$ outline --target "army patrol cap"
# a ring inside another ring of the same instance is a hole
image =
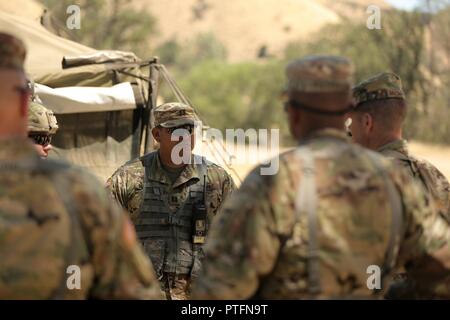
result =
[[[58,126],[56,118],[51,110],[48,109],[38,102],[36,101],[31,101],[29,106],[28,123],[28,133],[35,133],[52,135],[56,133],[59,127]]]
[[[329,93],[350,91],[353,85],[353,65],[350,60],[343,57],[335,56],[307,56],[301,59],[295,60],[288,64],[285,71],[287,79],[287,83],[286,87],[287,91],[292,91],[310,93]]]
[[[0,32],[0,68],[9,69],[23,70],[24,63],[26,55],[26,50],[25,46],[23,42],[17,38],[9,34]]]
[[[159,126],[167,128],[175,127],[188,124],[193,125],[195,124],[196,118],[195,113],[193,108],[185,104],[177,102],[172,102],[163,104],[155,108],[153,112],[154,116],[155,126]]]
[[[389,72],[385,72],[376,75],[362,82],[353,88],[353,94],[355,101],[355,107],[365,102],[372,101],[390,99],[405,99],[405,95],[403,91],[400,77],[394,73]]]

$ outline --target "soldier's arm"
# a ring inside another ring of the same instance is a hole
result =
[[[128,191],[129,179],[127,172],[123,167],[121,167],[115,171],[111,177],[107,179],[106,186],[106,190],[110,193],[111,197],[117,201],[122,207],[126,209],[126,205],[128,201],[128,197],[129,193]]]
[[[135,160],[119,168],[106,182],[106,188],[111,197],[123,208],[129,213],[132,220],[136,219],[140,205],[141,197],[141,192],[143,188],[143,181],[144,169],[140,162]]]
[[[450,229],[448,224],[439,213],[437,215],[432,206],[428,205],[427,196],[423,194],[422,190],[412,180],[409,176],[398,174],[398,187],[403,196],[405,212],[404,227],[404,239],[400,247],[399,258],[399,265],[405,268],[409,278],[414,282],[416,289],[428,296],[443,297],[450,297]]]
[[[280,240],[275,230],[274,214],[269,201],[269,187],[264,178],[259,175],[259,167],[247,177],[239,189],[225,202],[211,228],[207,241],[205,250],[206,254],[201,273],[193,286],[192,299],[242,299],[249,298],[254,295],[259,285],[261,278],[273,269],[280,247]]]
[[[164,299],[161,292],[159,283],[153,270],[153,267],[137,241],[135,231],[127,216],[121,212],[117,214],[117,226],[114,226],[117,242],[109,246],[109,251],[110,258],[100,262],[97,267],[102,273],[98,275],[100,280],[93,292],[94,298],[111,299]]]
[[[80,209],[80,222],[85,235],[90,254],[90,261],[94,274],[94,284],[90,291],[90,296],[94,298],[107,299],[162,299],[160,287],[150,262],[145,255],[137,241],[134,229],[128,217],[123,210],[110,201],[104,189],[99,187],[98,183],[87,177],[79,183],[79,187],[75,182],[76,197],[83,199]]]
[[[207,196],[209,203],[210,208],[213,216],[218,212],[225,200],[229,198],[232,193],[236,190],[236,186],[232,177],[222,168],[214,164],[208,168],[208,183],[212,186],[213,192],[208,192]]]
[[[222,191],[223,199],[225,200],[237,189],[234,181],[230,174],[229,174],[226,172],[225,171],[222,186]]]
[[[437,193],[441,203],[438,208],[446,220],[450,225],[450,184],[449,182],[442,172],[431,164],[429,164],[430,171],[431,175],[431,180],[436,189],[436,193]]]

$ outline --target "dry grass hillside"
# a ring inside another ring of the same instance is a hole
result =
[[[200,0],[134,0],[135,5],[147,10],[158,18],[158,37],[152,40],[157,44],[173,39],[183,43],[202,33],[213,33],[217,38],[227,49],[230,62],[255,59],[262,48],[266,46],[266,52],[270,55],[277,55],[282,51],[287,43],[299,39],[305,39],[326,24],[339,22],[343,18],[361,19],[367,15],[366,10],[368,5],[375,4],[383,8],[388,6],[383,0],[355,0],[351,1],[313,0]]]
[[[149,40],[155,47],[166,41],[175,39],[182,44],[188,42],[198,34],[211,33],[227,48],[229,61],[233,62],[245,60],[254,60],[264,47],[266,55],[280,55],[287,43],[300,39],[306,39],[327,24],[340,22],[344,19],[357,19],[364,23],[367,7],[372,4],[385,8],[389,7],[384,0],[236,0],[131,0],[131,4],[143,10],[147,10],[157,18],[157,33],[149,33]],[[39,20],[44,9],[43,5],[36,0],[16,0],[14,1],[0,1],[0,11],[6,12],[35,20]]]
[[[16,0],[12,1],[2,0],[0,3],[0,11],[19,16],[24,17],[31,19],[35,21],[39,21],[41,15],[44,9],[42,5],[35,0]]]

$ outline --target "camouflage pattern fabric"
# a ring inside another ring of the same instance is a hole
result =
[[[401,80],[399,76],[393,73],[388,72],[384,72],[376,75],[362,82],[353,88],[353,94],[355,101],[355,106],[357,107],[361,104],[370,101],[390,99],[405,99],[405,95],[403,91],[402,86]]]
[[[376,151],[393,160],[407,171],[410,175],[429,195],[432,201],[437,214],[441,215],[450,224],[450,184],[446,178],[437,168],[427,161],[423,159],[419,159],[411,155],[408,149],[408,143],[404,140],[396,140],[381,147]],[[401,270],[402,272],[393,276],[393,282],[386,296],[387,299],[428,299],[432,297],[432,293],[426,292],[421,292],[416,286],[414,279],[411,278],[405,270]]]
[[[394,160],[402,166],[405,167],[410,174],[429,194],[434,203],[436,209],[450,224],[450,184],[446,178],[436,167],[426,160],[419,159],[410,154],[406,140],[396,140],[381,147],[377,151],[386,156]]]
[[[182,103],[176,102],[169,102],[156,107],[153,111],[155,126],[159,126],[167,128],[179,126],[183,125],[188,124],[194,125],[196,118],[195,113],[193,108],[189,106]]]
[[[139,158],[126,163],[117,170],[107,181],[106,186],[112,196],[121,206],[127,210],[134,223],[139,217],[139,211],[142,201],[143,190],[144,168]],[[208,211],[211,217],[215,215],[220,205],[231,193],[236,187],[232,178],[224,169],[219,166],[211,163],[208,167],[207,186],[207,197]],[[186,183],[196,175],[196,170],[195,165],[187,165],[178,178],[172,185],[162,166],[158,156],[150,170],[152,180],[159,181],[167,184],[167,188],[166,193],[178,193],[177,202],[173,202],[170,207],[171,211],[176,211],[179,207],[180,203],[184,202],[187,196]]]
[[[136,159],[127,163],[118,169],[108,180],[106,185],[112,197],[124,208],[128,211],[133,222],[136,226],[140,217],[140,209],[143,201],[144,189],[144,168],[140,159]],[[158,155],[148,169],[150,175],[149,179],[160,182],[166,186],[161,192],[166,195],[168,199],[175,199],[168,204],[170,212],[176,212],[179,208],[181,204],[185,202],[188,196],[188,187],[194,178],[198,178],[197,169],[195,164],[190,164],[185,167],[176,181],[172,184],[169,177],[165,173]],[[212,163],[208,163],[206,186],[206,199],[207,219],[209,224],[223,202],[232,192],[236,188],[233,180],[229,174],[222,168]],[[190,281],[186,281],[186,277],[174,277],[171,286],[166,282],[170,279],[161,278],[161,287],[166,293],[170,286],[174,288],[169,294],[174,299],[187,299],[190,285]]]
[[[112,299],[162,299],[159,285],[147,259],[136,239],[134,229],[129,219],[119,207],[112,205],[108,196],[97,180],[82,171],[59,162],[39,159],[28,139],[20,140],[1,140],[0,157],[0,299],[82,299],[89,298]],[[67,264],[79,266],[80,270],[81,288],[71,290],[66,286]],[[65,189],[61,190],[61,184],[57,181],[64,181]]]
[[[258,167],[248,175],[241,186],[224,205],[213,223],[205,249],[206,256],[202,270],[192,292],[192,299],[244,299],[253,297],[268,299],[326,298],[371,298],[380,296],[367,287],[367,268],[371,265],[383,266],[390,236],[392,214],[385,181],[369,159],[369,154],[378,159],[398,191],[403,207],[403,232],[399,239],[400,250],[396,262],[396,267],[405,266],[416,281],[439,296],[450,296],[450,237],[448,225],[436,215],[426,203],[426,196],[408,174],[396,168],[392,162],[349,142],[344,132],[331,129],[322,129],[300,142],[313,150],[317,191],[318,253],[320,269],[321,292],[313,297],[308,291],[307,271],[308,225],[307,216],[295,217],[295,202],[303,166],[293,150],[280,155],[280,171],[275,175],[261,176]]]
[[[285,88],[289,91],[316,92],[326,93],[333,92],[344,92],[349,91],[353,83],[353,64],[347,59],[343,57],[333,56],[309,56],[302,59],[295,60],[288,64],[286,68],[286,76],[288,80]]]
[[[28,133],[38,133],[51,135],[56,134],[59,127],[58,126],[56,118],[52,111],[48,109],[41,104],[35,101],[31,101],[29,106],[28,119]]]

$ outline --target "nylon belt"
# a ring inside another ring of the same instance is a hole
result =
[[[302,172],[299,191],[297,194],[296,205],[296,217],[298,221],[302,214],[306,214],[308,223],[308,257],[307,261],[308,283],[308,290],[311,295],[314,295],[320,292],[319,261],[319,255],[317,237],[318,224],[317,219],[317,192],[315,172],[314,157],[310,148],[306,146],[298,148],[297,154],[302,162]]]

